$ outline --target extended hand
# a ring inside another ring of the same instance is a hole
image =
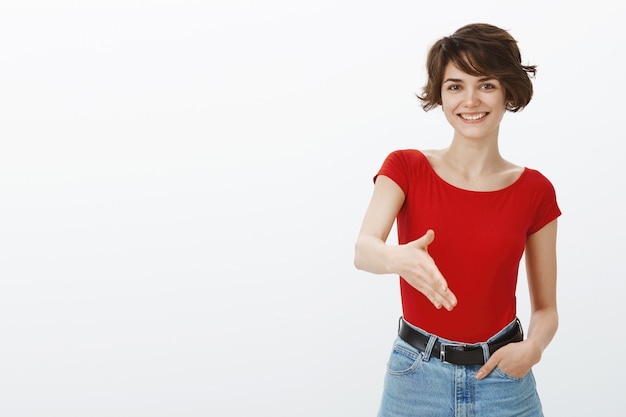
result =
[[[435,236],[433,230],[428,230],[421,238],[403,245],[398,246],[398,262],[400,266],[400,274],[408,283],[426,296],[433,304],[438,309],[443,306],[450,311],[456,306],[457,302],[456,297],[448,287],[448,285],[432,258],[428,253],[428,247],[433,241]]]

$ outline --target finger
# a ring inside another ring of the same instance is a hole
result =
[[[449,289],[444,293],[438,292],[434,292],[431,300],[437,309],[439,309],[442,307],[446,308],[446,310],[451,311],[458,303],[456,296]]]
[[[453,292],[446,285],[444,290],[439,284],[434,286],[424,283],[423,288],[416,288],[425,294],[434,306],[438,309],[444,307],[450,312],[457,304],[457,299]]]
[[[449,311],[457,305],[457,299],[454,293],[449,288],[446,280],[437,268],[434,266],[430,268],[425,268],[426,275],[430,278],[427,282],[429,292],[431,292],[430,297],[432,302],[438,309],[442,306],[449,310]]]
[[[489,375],[496,367],[499,362],[499,358],[498,360],[497,357],[493,356],[477,371],[476,376],[477,379],[483,379]]]
[[[435,235],[433,230],[429,229],[423,236],[413,242],[416,246],[422,249],[427,249],[428,246],[433,242]]]
[[[458,303],[458,301],[455,295],[446,285],[446,287],[443,291],[444,302],[443,304],[445,308],[449,311],[451,311]]]

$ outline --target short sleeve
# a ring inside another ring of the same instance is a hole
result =
[[[398,150],[391,153],[387,156],[377,174],[373,177],[374,183],[379,175],[383,175],[388,177],[396,183],[401,188],[405,195],[408,193],[409,183],[410,183],[408,173],[408,162],[406,158],[405,151]]]
[[[535,211],[532,223],[527,232],[527,236],[533,234],[558,217],[562,214],[557,202],[555,189],[551,182],[544,176],[538,172],[534,171],[536,175],[535,182],[536,191],[533,196]]]

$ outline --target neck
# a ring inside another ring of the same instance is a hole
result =
[[[459,138],[454,138],[449,148],[445,149],[442,156],[453,166],[457,169],[459,173],[468,178],[477,178],[483,175],[487,175],[501,169],[505,162],[499,151],[497,140],[491,141],[478,142]]]

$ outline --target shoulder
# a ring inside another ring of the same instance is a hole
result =
[[[430,155],[430,151],[424,151],[416,149],[400,149],[392,152],[387,156],[386,160],[396,164],[404,166],[406,168],[413,169],[421,166],[428,165],[431,158]]]
[[[529,202],[535,202],[538,204],[552,207],[554,206],[558,212],[557,196],[555,188],[548,178],[536,169],[525,168],[522,183],[522,187],[518,188],[528,201]]]
[[[414,149],[402,149],[391,152],[386,158],[374,179],[375,182],[378,175],[382,175],[387,176],[399,185],[402,190],[406,193],[413,182],[422,175],[428,163],[426,158],[421,151]]]
[[[392,167],[396,167],[396,169],[405,170],[413,170],[417,166],[423,165],[427,160],[426,156],[420,150],[414,149],[401,149],[390,152],[385,159],[383,166]]]
[[[542,188],[554,189],[554,187],[550,180],[538,170],[526,167],[524,170],[524,177],[526,182]]]
[[[391,152],[388,156],[388,158],[405,159],[409,160],[426,158],[423,151],[415,149],[398,149],[400,150],[395,150]]]

